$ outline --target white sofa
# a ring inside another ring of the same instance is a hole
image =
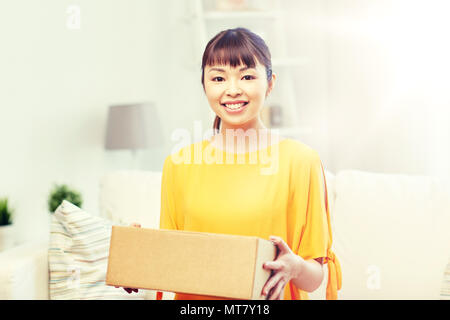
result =
[[[440,292],[444,277],[444,271],[450,255],[450,189],[448,181],[424,176],[412,176],[392,174],[381,174],[350,170],[336,173],[326,172],[334,236],[333,243],[334,250],[341,263],[344,284],[338,294],[340,299],[440,299]],[[114,223],[140,222],[143,227],[157,228],[159,223],[161,172],[115,172],[105,176],[100,183],[100,216],[110,219]],[[0,254],[0,299],[49,299],[48,283],[49,279],[47,254],[48,242],[43,240],[16,247]],[[310,295],[310,299],[325,299],[326,278],[321,287]],[[153,300],[154,294],[147,297]]]

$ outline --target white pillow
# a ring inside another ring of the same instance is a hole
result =
[[[50,299],[144,299],[147,294],[144,290],[129,294],[120,288],[105,285],[111,230],[111,223],[107,220],[92,216],[66,200],[58,207],[52,217],[50,232],[50,240],[48,252],[49,270],[49,291]]]
[[[336,195],[333,214],[334,226],[334,244],[335,252],[341,263],[343,280],[342,289],[338,293],[339,299],[439,299],[442,276],[449,255],[450,237],[448,230],[450,223],[450,190],[446,182],[432,177],[391,174],[372,173],[352,170],[338,172],[335,179]]]

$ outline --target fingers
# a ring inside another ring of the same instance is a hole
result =
[[[282,300],[284,297],[284,291],[285,283],[283,279],[281,279],[271,291],[269,298],[269,300]]]
[[[267,297],[268,300],[280,300],[284,299],[284,289],[286,282],[282,276],[278,273],[274,275],[267,281],[267,282],[263,288],[262,293],[263,295]]]
[[[292,266],[289,257],[292,253],[292,251],[286,243],[281,237],[275,236],[270,236],[269,238],[276,246],[278,250],[277,257],[275,261],[268,261],[263,264],[263,268],[267,270],[271,270],[273,274],[272,275],[263,287],[262,294],[266,296],[271,300],[282,300],[284,297],[284,289],[286,284],[291,277],[289,271]]]
[[[126,287],[122,288],[128,293],[131,294],[129,293],[136,292],[137,294],[138,290],[139,289],[131,288],[124,288]],[[115,288],[120,288],[119,286],[115,286]]]
[[[268,261],[270,262],[266,262],[263,264],[263,268],[267,270],[271,270],[275,272],[267,281],[264,287],[263,286],[262,294],[266,296],[270,293],[270,291],[280,280],[282,276],[280,272],[277,272],[284,268],[284,266],[281,262],[277,261]]]
[[[134,222],[130,224],[132,225],[130,226],[134,227],[141,228],[141,224]]]
[[[269,238],[278,248],[282,253],[288,252],[292,251],[291,250],[284,240],[281,238],[277,236],[270,236]]]
[[[268,261],[270,262],[266,262],[263,264],[263,268],[267,270],[272,270],[277,271],[282,269],[283,268],[283,264],[281,262],[277,261]]]
[[[280,280],[281,279],[281,275],[279,273],[275,273],[277,274],[272,275],[267,281],[262,290],[262,295],[267,296],[272,292],[270,292]]]
[[[135,292],[137,293],[138,291],[138,289],[132,288],[123,288],[126,292],[130,294],[130,293]]]

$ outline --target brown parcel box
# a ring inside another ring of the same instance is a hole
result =
[[[270,271],[264,270],[262,266],[264,262],[274,260],[276,256],[276,247],[272,242],[255,237],[170,230],[158,230],[142,228],[113,226],[110,243],[110,248],[106,281],[108,285],[212,296],[240,299],[264,299],[261,293],[263,287],[270,275]]]

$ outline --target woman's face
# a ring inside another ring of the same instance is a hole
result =
[[[242,128],[245,130],[251,128],[259,128],[260,124],[259,116],[265,100],[270,91],[272,90],[275,76],[272,76],[272,81],[268,82],[265,67],[258,62],[254,68],[249,68],[244,65],[241,65],[234,68],[228,65],[220,65],[206,66],[204,72],[204,87],[207,98],[212,109],[221,119],[223,128]]]

